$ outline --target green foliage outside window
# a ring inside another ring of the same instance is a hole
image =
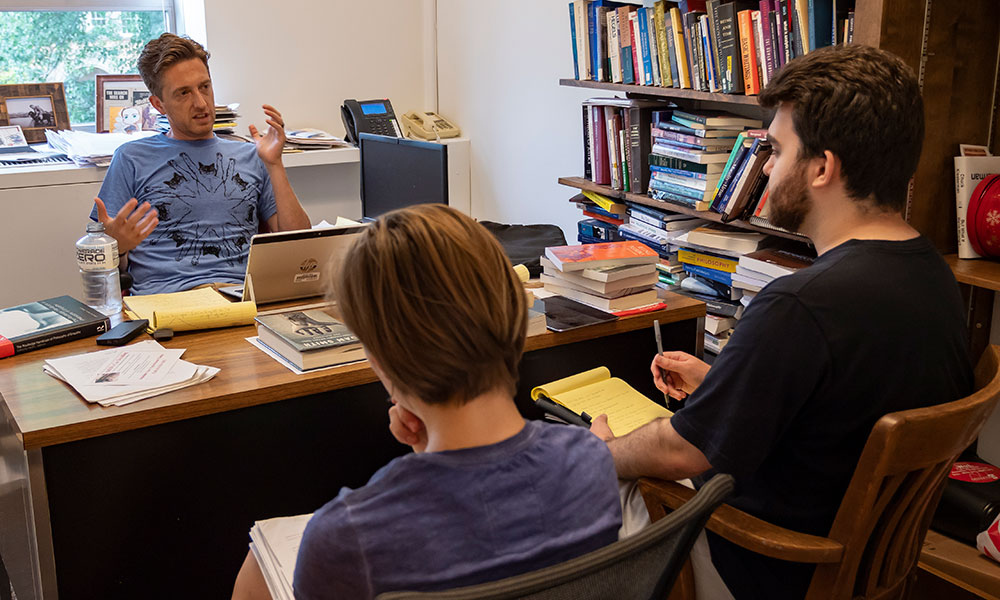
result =
[[[0,12],[0,84],[15,84],[63,81],[70,119],[73,124],[91,123],[95,122],[95,74],[137,74],[136,62],[144,44],[167,30],[164,13],[156,11],[103,12],[87,11],[64,11],[42,12]]]

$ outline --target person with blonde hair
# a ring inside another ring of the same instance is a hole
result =
[[[526,334],[527,310],[524,290],[499,244],[486,229],[468,217],[444,205],[423,204],[385,214],[361,235],[346,257],[334,289],[344,323],[362,340],[371,366],[390,395],[389,428],[397,439],[415,451],[392,460],[358,490],[344,489],[309,520],[299,550],[293,585],[297,599],[369,598],[390,590],[441,590],[500,579],[565,561],[616,541],[621,520],[617,481],[611,456],[605,445],[583,428],[524,421],[513,401]],[[252,580],[262,581],[251,553],[237,581],[234,597],[248,598]]]

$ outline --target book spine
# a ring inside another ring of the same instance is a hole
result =
[[[980,256],[973,248],[968,236],[967,216],[969,201],[976,184],[970,178],[971,170],[967,168],[962,157],[955,157],[955,179],[958,253],[959,259],[979,258]]]
[[[738,12],[741,52],[743,67],[744,90],[747,95],[755,95],[760,93],[760,81],[757,66],[757,58],[753,39],[752,11],[746,10]]]
[[[656,190],[670,193],[689,198],[695,201],[704,201],[705,192],[693,189],[682,185],[678,185],[654,178],[650,178],[649,187]]]
[[[664,167],[687,171],[700,174],[707,174],[707,165],[694,162],[679,158],[659,155],[650,153],[648,160],[651,167],[654,166]]]
[[[650,189],[648,194],[651,198],[678,205],[696,211],[707,211],[709,203],[706,201],[697,201],[691,198],[685,196],[662,190]]]
[[[686,49],[684,31],[680,11],[675,7],[670,9],[671,27],[673,33],[675,50],[677,54],[677,66],[681,82],[680,87],[686,89],[691,89],[690,65]]]
[[[823,47],[828,46],[832,44],[831,33],[835,27],[834,23],[833,6],[833,0],[808,0],[809,22],[809,47],[810,51]]]
[[[718,45],[719,39],[718,19],[719,13],[718,8],[722,0],[709,0],[706,4],[706,9],[708,25],[708,34],[710,50],[710,54],[712,58],[712,69],[715,74],[716,82],[718,86],[716,91],[723,91],[722,74],[722,63]]]
[[[681,88],[681,83],[680,74],[678,70],[677,53],[675,42],[675,37],[672,22],[670,18],[669,11],[664,14],[664,25],[667,45],[669,53],[669,66],[673,88]]]
[[[21,337],[15,340],[9,340],[0,334],[0,358],[40,349],[74,340],[92,336],[108,331],[110,327],[110,320],[106,318],[102,321],[79,324],[42,332],[35,335]]]
[[[609,70],[610,80],[614,83],[621,83],[622,79],[620,57],[620,42],[618,36],[618,29],[617,22],[618,14],[616,10],[609,10],[607,13],[607,30],[608,38],[607,42],[609,59]]]
[[[685,264],[684,269],[687,273],[705,278],[722,284],[726,286],[732,286],[732,274],[727,272],[692,264]]]
[[[591,129],[593,133],[594,143],[593,151],[595,171],[593,182],[603,185],[610,185],[610,175],[607,132],[605,125],[604,111],[602,106],[593,106],[591,113],[592,122]]]
[[[771,13],[775,19],[772,25],[772,34],[774,37],[775,60],[776,68],[781,68],[786,62],[783,33],[783,19],[780,0],[769,0],[772,2]]]
[[[588,209],[586,209],[581,212],[586,217],[617,226],[623,224],[624,220],[598,213]]]
[[[768,16],[769,32],[770,37],[769,44],[772,53],[773,61],[773,69],[769,76],[772,80],[774,75],[782,66],[780,55],[778,30],[779,26],[777,22],[778,16],[777,12],[771,11]]]
[[[854,26],[855,18],[855,12],[853,11],[848,12],[847,26],[846,43],[853,43]]]
[[[631,191],[631,171],[629,167],[629,162],[632,158],[630,151],[630,146],[628,142],[628,133],[624,124],[624,115],[623,118],[623,127],[619,131],[619,145],[622,158],[621,162],[622,168],[622,178],[624,191],[628,192]]]
[[[711,49],[711,42],[708,27],[708,21],[707,16],[701,16],[698,21],[699,38],[701,45],[700,49],[704,58],[707,91],[716,92],[721,89],[718,85],[714,69],[713,59]]]
[[[657,218],[641,212],[638,211],[630,213],[629,223],[634,223],[638,222],[663,230],[663,221]]]
[[[782,21],[782,39],[784,47],[784,64],[794,58],[791,16],[789,4],[789,0],[775,0],[778,6]]]
[[[670,146],[674,146],[683,149],[695,150],[708,153],[727,152],[732,151],[732,143],[727,143],[724,141],[720,143],[710,143],[715,139],[720,138],[706,138],[708,139],[699,138],[699,142],[694,143],[681,141],[666,137],[657,137],[652,138],[653,144],[664,144]]]
[[[746,135],[740,134],[730,154],[730,156],[723,170],[718,183],[714,189],[712,199],[713,204],[712,209],[718,213],[718,204],[716,201],[729,185],[732,179],[731,175],[742,158],[745,151],[743,141]]]
[[[692,250],[681,248],[678,252],[678,261],[684,264],[689,264],[709,268],[728,273],[734,273],[738,264],[738,260],[730,258],[717,256]]]
[[[648,163],[641,158],[649,154],[651,144],[648,134],[650,127],[649,119],[651,115],[651,110],[633,106],[623,110],[627,114],[630,161],[629,165],[630,179],[630,190],[634,193],[640,194],[645,192],[645,187],[649,177]]]
[[[667,174],[690,179],[694,179],[700,181],[707,181],[707,176],[703,173],[698,173],[674,168],[655,165],[650,165],[651,172]]]
[[[758,10],[752,12],[753,37],[757,58],[756,66],[760,77],[760,85],[761,89],[765,88],[769,80],[766,68],[760,14]]]
[[[592,140],[590,132],[590,106],[585,103],[582,107],[583,157],[584,161],[583,178],[593,181],[593,172],[591,160],[591,152]]]
[[[759,7],[761,35],[764,59],[764,68],[767,82],[771,79],[776,67],[774,51],[772,43],[771,12],[771,0],[759,0]]]
[[[599,36],[599,25],[597,17],[598,2],[587,2],[586,6],[588,39],[588,43],[590,52],[591,72],[591,79],[595,81],[601,81],[601,77],[603,70],[600,63]]]
[[[580,80],[580,73],[578,56],[575,21],[574,6],[574,2],[568,3],[569,9],[569,18],[571,35],[573,59],[574,78]]]
[[[719,29],[720,65],[723,72],[724,93],[744,94],[743,74],[739,44],[739,35],[734,4],[730,2],[719,6],[719,12],[718,25]]]
[[[723,216],[725,220],[733,214],[733,210],[735,206],[735,202],[740,195],[742,190],[746,187],[751,176],[752,166],[759,147],[760,139],[754,139],[752,146],[748,151],[745,158],[739,168],[729,189],[726,194],[720,212]]]
[[[645,85],[645,74],[643,71],[642,50],[641,37],[639,29],[639,11],[631,11],[629,16],[632,53],[633,69],[636,85]]]
[[[653,8],[639,8],[641,20],[639,29],[642,31],[642,40],[645,45],[645,52],[642,57],[643,63],[643,68],[646,72],[647,85],[660,85],[660,66],[656,59],[656,30],[653,26]]]
[[[797,34],[796,47],[797,55],[802,56],[809,52],[812,48],[810,40],[808,25],[808,0],[791,0],[794,4],[796,32]]]
[[[608,242],[619,241],[621,238],[618,233],[617,226],[594,219],[587,219],[578,222],[578,234],[603,242]]]
[[[617,134],[615,124],[615,109],[612,107],[604,107],[604,122],[607,140],[606,145],[609,159],[610,183],[612,189],[621,190],[620,167],[617,150],[617,144],[613,142],[617,139]]]
[[[627,6],[618,8],[620,54],[620,60],[623,72],[623,83],[627,84],[631,84],[635,83],[635,76],[633,68],[631,37],[631,28],[629,18],[630,11]]]
[[[701,153],[690,151],[681,148],[659,144],[652,147],[652,153],[671,157],[702,164],[707,164],[704,157]]]
[[[654,27],[656,35],[658,55],[658,60],[661,82],[664,87],[673,87],[673,77],[671,68],[670,47],[668,40],[665,13],[664,0],[658,0],[654,5]]]
[[[591,62],[590,58],[589,37],[587,19],[586,0],[575,0],[574,5],[575,13],[576,33],[578,48],[578,52],[580,63],[580,79],[588,80],[592,78]]]

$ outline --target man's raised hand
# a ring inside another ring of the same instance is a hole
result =
[[[282,151],[286,140],[283,117],[273,106],[265,104],[262,107],[267,117],[266,122],[269,126],[267,134],[261,134],[255,125],[251,124],[248,129],[257,148],[258,156],[267,165],[273,165],[280,164]]]
[[[105,225],[105,230],[109,235],[117,240],[119,253],[123,254],[135,248],[154,230],[158,223],[157,210],[146,201],[137,208],[138,202],[134,197],[128,200],[113,218],[109,217],[105,205],[99,197],[95,199],[98,220]]]

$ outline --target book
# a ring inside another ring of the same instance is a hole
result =
[[[774,278],[781,277],[795,272],[811,265],[815,258],[807,254],[780,248],[766,248],[741,256],[738,260],[738,265],[755,272]]]
[[[708,0],[706,3],[706,9],[708,29],[707,28],[708,39],[712,61],[712,68],[715,78],[715,87],[712,91],[724,92],[722,81],[723,77],[720,51],[719,46],[719,37],[720,32],[718,23],[720,0]]]
[[[670,46],[668,39],[666,19],[665,0],[658,0],[654,3],[653,12],[653,23],[656,40],[657,56],[658,61],[661,85],[665,87],[673,87],[673,76],[671,67]]]
[[[583,277],[598,282],[616,282],[622,280],[649,274],[654,273],[656,269],[655,264],[651,263],[636,265],[609,265],[602,267],[593,267],[571,272],[573,275]],[[539,257],[544,270],[547,265],[551,269],[558,269],[555,264],[544,257]]]
[[[992,156],[961,156],[954,158],[956,205],[958,244],[958,256],[963,259],[980,257],[973,247],[969,238],[967,220],[970,199],[977,185],[988,175],[1000,173],[1000,157]]]
[[[536,400],[540,397],[545,397],[579,414],[586,412],[592,416],[607,414],[609,427],[616,436],[622,436],[653,420],[673,416],[670,411],[641,394],[621,379],[611,377],[608,367],[599,367],[535,387],[531,392],[532,399]]]
[[[609,61],[610,80],[614,83],[622,83],[622,71],[618,19],[618,12],[616,8],[615,10],[609,10],[606,15],[607,23],[607,42]]]
[[[98,311],[69,296],[62,296],[24,304],[0,310],[0,358],[3,358],[106,332],[110,326],[110,319]]]
[[[618,34],[619,44],[619,58],[622,70],[622,83],[627,84],[632,84],[636,83],[633,59],[631,30],[630,19],[630,13],[635,11],[635,7],[622,6],[617,9],[619,30]]]
[[[707,315],[705,319],[705,331],[714,335],[717,335],[733,328],[736,324],[737,320],[731,317],[722,317],[715,315]]]
[[[753,252],[759,249],[761,245],[767,238],[766,234],[739,229],[733,227],[715,223],[711,223],[694,229],[687,233],[687,240],[691,243],[706,247],[742,253]]]
[[[561,271],[566,272],[615,265],[655,264],[657,260],[657,254],[644,245],[633,241],[599,244],[547,247],[544,255]]]
[[[769,81],[769,75],[766,66],[765,46],[763,39],[763,34],[761,22],[761,15],[759,10],[753,10],[751,13],[751,21],[753,41],[756,50],[757,62],[757,68],[760,77],[762,89],[766,87]]]
[[[771,146],[765,141],[755,138],[754,143],[742,165],[738,180],[733,184],[731,194],[727,193],[728,198],[725,205],[721,210],[724,222],[739,218],[753,199],[758,198],[767,179],[763,174],[763,168],[771,154]]]
[[[664,168],[670,168],[707,176],[712,175],[717,175],[721,173],[724,165],[722,163],[702,164],[679,158],[660,155],[652,153],[648,155],[648,162],[651,168],[654,166]]]
[[[670,70],[671,86],[679,89],[681,86],[680,72],[678,70],[678,59],[673,24],[668,11],[664,6],[664,28],[669,62],[668,66]],[[665,0],[656,0],[659,2],[665,2]]]
[[[737,12],[737,19],[742,67],[743,73],[744,91],[746,95],[755,95],[759,94],[761,87],[759,72],[757,68],[758,60],[753,36],[752,11],[747,10]]]
[[[709,152],[682,148],[665,144],[654,144],[651,149],[651,153],[683,160],[699,164],[719,164],[721,172],[721,167],[728,159],[729,155],[725,152]]]
[[[631,44],[633,67],[633,71],[636,85],[646,85],[646,75],[644,68],[642,49],[642,37],[640,31],[640,9],[629,12],[629,33],[631,40]]]
[[[676,53],[676,61],[681,83],[679,88],[692,89],[692,82],[690,68],[690,62],[685,41],[685,38],[681,12],[677,7],[673,7],[669,11],[672,32],[674,37],[674,46]]]
[[[676,109],[673,112],[673,120],[692,129],[722,129],[738,131],[745,128],[758,129],[762,127],[762,120],[749,118],[720,111],[713,111],[689,112]]]
[[[621,239],[618,233],[616,225],[606,223],[596,219],[586,219],[578,222],[578,234],[603,242],[619,241]]]
[[[658,299],[655,290],[650,289],[614,298],[606,298],[596,294],[569,287],[569,286],[552,283],[545,283],[544,289],[558,295],[563,296],[608,312],[614,312],[632,309],[655,303]]]
[[[648,289],[657,279],[656,268],[645,269],[637,275],[616,278],[610,281],[600,281],[587,276],[582,272],[574,272],[566,273],[558,270],[553,263],[542,257],[541,262],[543,269],[542,275],[552,278],[557,285],[562,281],[577,287],[583,288],[597,294],[611,295],[629,289],[644,287]]]
[[[584,80],[589,80],[593,78],[593,66],[590,59],[591,55],[590,51],[587,3],[587,0],[576,0],[573,2],[574,14],[574,22],[576,30],[576,44],[579,67],[579,79]]]
[[[834,21],[833,0],[808,0],[808,10],[809,52],[819,48],[832,45],[835,38],[833,34],[834,28]]]
[[[301,369],[305,370],[357,361],[365,359],[365,352],[357,337],[348,330],[346,326],[321,310],[315,309],[303,311],[294,311],[258,316],[256,320],[258,324],[258,336],[262,342]]]
[[[553,268],[552,272],[556,275],[544,272],[540,276],[540,280],[546,289],[552,291],[553,285],[557,288],[564,288],[593,295],[608,300],[612,300],[640,293],[651,289],[659,278],[655,273],[642,277],[638,285],[626,286],[621,286],[619,281],[614,284],[603,284],[582,278],[571,280],[563,275],[573,275],[571,274],[564,274]]]
[[[683,264],[691,264],[701,266],[731,273],[735,272],[738,262],[738,258],[722,256],[682,248],[678,252],[678,260]]]
[[[576,34],[575,17],[574,2],[569,2],[569,18],[572,46],[574,77],[576,79],[581,80],[578,54]]]

